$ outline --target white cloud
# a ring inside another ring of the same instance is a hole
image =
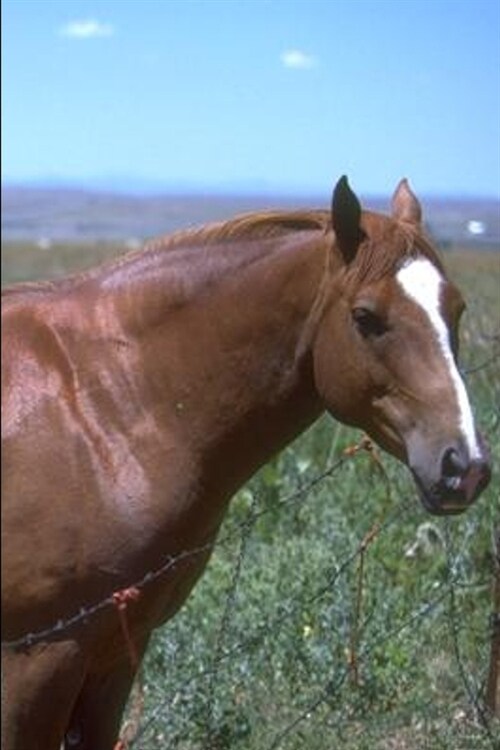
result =
[[[281,61],[284,66],[291,69],[299,69],[306,70],[311,69],[317,66],[318,62],[317,58],[302,51],[297,49],[285,50],[281,55]]]
[[[69,22],[59,29],[59,34],[66,37],[80,39],[85,39],[101,37],[111,37],[114,33],[114,26],[102,23],[94,19],[83,19]]]

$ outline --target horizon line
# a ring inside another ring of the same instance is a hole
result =
[[[269,196],[286,198],[291,197],[322,197],[326,190],[320,186],[282,185],[259,179],[236,179],[217,183],[186,180],[163,180],[159,178],[137,177],[83,177],[79,178],[67,177],[49,177],[17,178],[1,176],[1,190],[16,189],[60,190],[75,191],[112,195],[125,195],[143,197],[178,195],[193,196],[217,195],[222,197]],[[428,199],[469,200],[480,200],[500,202],[500,193],[496,194],[483,192],[463,191],[455,189],[441,190],[418,190],[418,195]],[[355,190],[359,195],[375,199],[386,199],[392,195],[392,189],[385,192],[358,188]],[[331,194],[335,180],[332,180]]]

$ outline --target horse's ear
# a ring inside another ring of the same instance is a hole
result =
[[[333,193],[332,204],[332,225],[335,233],[338,246],[347,265],[351,263],[355,256],[359,245],[365,235],[360,226],[361,212],[361,206],[359,200],[350,187],[346,176],[342,176],[336,185]]]
[[[410,188],[407,179],[402,179],[399,183],[393,195],[391,204],[393,217],[397,220],[419,226],[422,219],[422,211],[420,203]]]

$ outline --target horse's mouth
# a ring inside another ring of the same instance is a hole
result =
[[[489,465],[485,463],[474,463],[463,476],[445,477],[430,486],[425,485],[416,472],[412,472],[417,486],[422,504],[428,512],[434,515],[456,515],[462,513],[472,505],[489,483],[491,476],[491,471]]]
[[[462,513],[469,508],[470,503],[466,501],[461,493],[447,490],[446,494],[434,487],[430,492],[425,490],[417,483],[420,499],[425,509],[430,513],[437,516],[452,515],[457,515]]]

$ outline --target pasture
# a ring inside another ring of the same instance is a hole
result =
[[[445,254],[446,266],[465,294],[468,306],[461,335],[461,362],[478,421],[490,444],[494,475],[488,490],[465,516],[439,519],[429,517],[419,504],[408,472],[378,450],[354,449],[363,436],[325,417],[267,466],[234,498],[207,571],[179,615],[156,633],[150,645],[142,675],[144,707],[132,748],[194,750],[331,750],[338,747],[348,750],[464,750],[500,747],[500,729],[485,707],[493,626],[492,609],[493,566],[492,539],[500,508],[500,253],[452,249]],[[47,249],[11,242],[2,251],[2,283],[57,276],[121,252],[118,244],[55,245]]]

